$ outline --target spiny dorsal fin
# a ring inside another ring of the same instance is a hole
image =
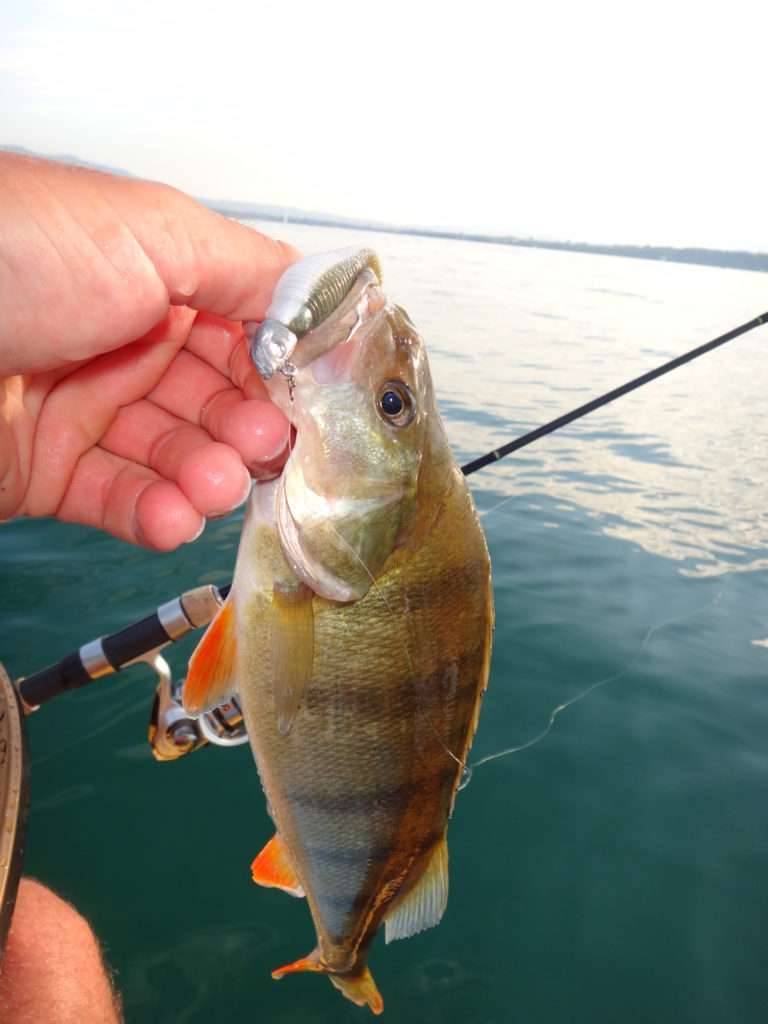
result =
[[[294,871],[289,854],[280,836],[277,832],[254,860],[251,867],[253,881],[265,887],[276,887],[296,897],[305,897],[305,892]]]
[[[448,861],[447,838],[445,834],[435,848],[423,873],[414,887],[394,908],[385,919],[385,939],[387,943],[395,940],[409,937],[438,924],[446,908],[448,896]]]
[[[198,715],[220,704],[230,696],[234,689],[234,661],[235,655],[234,610],[233,600],[231,595],[211,622],[191,658],[183,691],[183,706],[189,714]]]
[[[273,690],[278,729],[283,736],[288,733],[312,675],[314,651],[314,632],[313,591],[302,582],[290,587],[276,582],[273,589],[272,643],[272,668]]]

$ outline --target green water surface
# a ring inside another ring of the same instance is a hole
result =
[[[768,818],[768,563],[764,340],[747,342],[620,404],[472,479],[494,564],[497,622],[492,677],[473,754],[474,761],[543,736],[530,747],[478,766],[458,799],[450,831],[451,897],[441,926],[405,942],[375,944],[370,962],[391,1022],[565,1024],[763,1022],[768,1008],[766,961]],[[200,1024],[205,1021],[354,1022],[369,1015],[344,1001],[325,979],[308,975],[271,982],[269,971],[310,951],[314,936],[304,902],[252,886],[248,864],[272,832],[248,748],[203,751],[173,764],[155,764],[144,738],[155,684],[149,669],[138,667],[55,702],[31,718],[32,802],[26,870],[66,896],[89,918],[106,948],[132,1024]],[[423,328],[452,441],[460,458],[467,458],[758,312],[765,279],[757,274],[428,240],[374,239],[390,269],[387,287]],[[240,513],[209,525],[200,541],[168,556],[144,552],[86,529],[45,521],[0,526],[1,656],[13,677],[32,671],[94,637],[118,629],[185,588],[229,579],[242,517]],[[289,237],[309,250],[347,243],[361,235],[302,227]],[[168,656],[181,675],[193,641],[182,641]]]

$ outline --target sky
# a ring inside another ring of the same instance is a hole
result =
[[[167,182],[199,196],[276,204],[402,224],[460,227],[575,241],[768,250],[766,99],[764,37],[768,14],[758,0],[637,2],[463,1],[312,2],[135,0],[130,4],[88,0],[4,0],[0,10],[0,145],[19,145],[50,156],[68,154]]]

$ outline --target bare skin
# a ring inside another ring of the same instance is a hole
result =
[[[211,212],[170,187],[0,152],[0,521],[19,516],[50,516],[99,528],[127,541],[165,552],[198,537],[208,517],[226,513],[245,500],[252,476],[273,476],[287,455],[288,424],[269,398],[248,356],[241,320],[262,319],[280,273],[299,256],[294,249]],[[93,932],[74,909],[38,883],[22,881],[0,972],[0,1020],[8,1024],[111,1024],[121,1017]]]
[[[98,527],[125,540],[166,551],[199,535],[207,517],[228,512],[244,500],[251,475],[269,474],[283,460],[287,439],[287,423],[270,401],[248,356],[240,321],[262,318],[279,275],[298,255],[293,249],[205,209],[190,198],[166,186],[0,152],[0,518],[45,515]]]
[[[119,996],[114,992],[96,940],[89,926],[72,906],[35,881],[24,879],[20,885],[14,914],[0,970],[0,1019],[7,1024],[118,1024],[122,1019]]]

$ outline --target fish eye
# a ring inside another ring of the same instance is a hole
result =
[[[384,384],[379,393],[377,404],[378,411],[387,422],[399,427],[405,427],[413,420],[416,409],[415,401],[409,388],[402,381],[389,381]]]
[[[381,407],[383,412],[388,416],[396,416],[401,413],[404,407],[404,403],[400,394],[394,390],[388,390],[381,396]]]

